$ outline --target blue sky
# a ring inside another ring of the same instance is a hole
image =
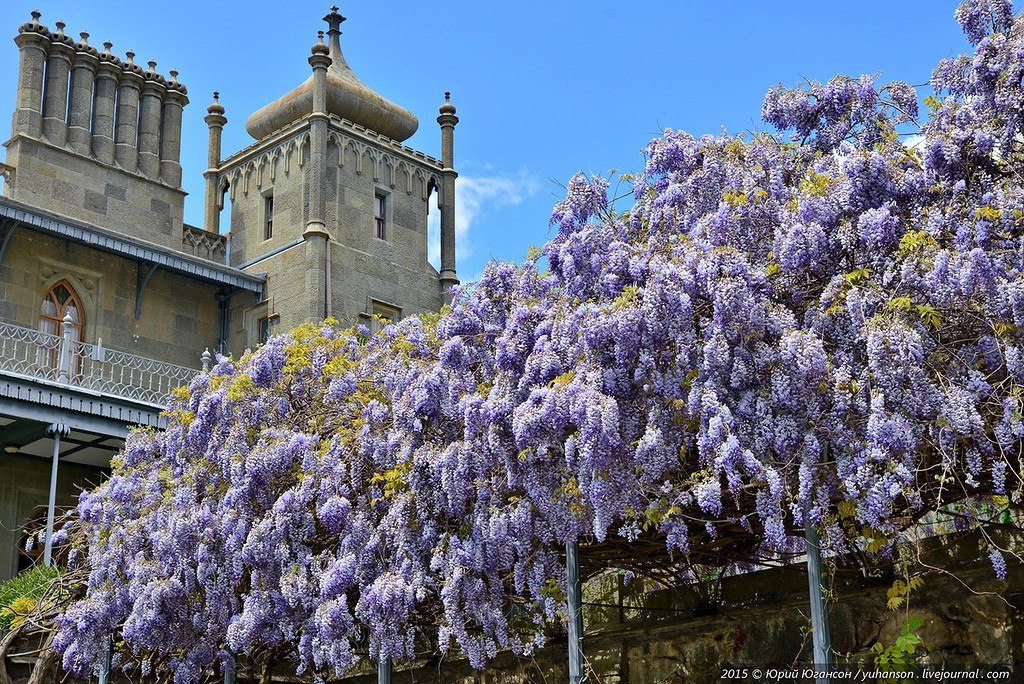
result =
[[[952,15],[959,0],[858,1],[854,3],[784,0],[646,2],[628,8],[625,2],[412,2],[340,2],[344,16],[342,43],[347,61],[365,83],[419,116],[420,129],[407,144],[439,157],[439,133],[435,118],[445,90],[450,90],[461,121],[456,130],[456,165],[459,172],[459,272],[465,281],[478,275],[489,258],[516,260],[549,237],[548,218],[565,182],[574,172],[640,171],[644,145],[667,126],[699,134],[763,129],[759,116],[763,95],[773,83],[795,84],[804,79],[825,80],[838,73],[878,73],[882,79],[926,83],[936,62],[969,49]],[[176,67],[192,101],[185,111],[182,154],[187,222],[202,226],[202,173],[205,168],[207,135],[203,118],[213,90],[218,88],[229,119],[224,138],[225,156],[252,142],[243,127],[247,115],[303,82],[311,71],[306,60],[329,1],[290,1],[131,3],[73,0],[4,0],[0,5],[0,31],[12,38],[35,7],[48,27],[61,18],[71,36],[88,29],[93,46],[110,39],[119,55],[132,48],[139,64],[155,58],[162,74]],[[18,54],[12,39],[0,46],[0,112],[13,112]]]

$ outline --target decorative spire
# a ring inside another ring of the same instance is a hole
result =
[[[352,79],[358,80],[347,63],[342,53],[340,43],[340,25],[347,19],[338,12],[338,5],[332,5],[330,13],[326,15],[323,19],[328,25],[327,35],[329,39],[330,55],[332,59],[331,70],[336,73],[340,73],[344,72],[346,76]]]
[[[341,23],[347,19],[338,12],[339,8],[336,4],[331,7],[331,12],[322,19],[327,22],[329,27],[328,36],[341,35],[340,27]]]
[[[213,102],[207,107],[208,114],[218,116],[223,116],[225,109],[219,101],[219,91],[213,91]]]
[[[329,55],[329,48],[324,42],[324,31],[321,30],[317,32],[318,34],[318,42],[312,46],[311,51],[313,55]]]
[[[157,62],[154,60],[149,60],[147,64],[149,68],[145,73],[145,77],[147,81],[152,81],[162,85],[166,85],[166,79],[156,71]]]
[[[451,92],[447,90],[444,94],[445,102],[440,106],[439,111],[442,115],[446,115],[450,114],[453,115],[457,112],[455,106],[451,103],[450,98]]]
[[[178,81],[179,70],[173,68],[169,70],[170,79],[169,79],[166,84],[169,90],[178,92],[182,94],[187,94],[187,89],[184,84]]]

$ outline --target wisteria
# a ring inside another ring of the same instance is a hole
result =
[[[170,666],[178,684],[191,684],[215,664],[275,652],[317,678],[344,671],[362,658],[412,658],[421,647],[460,651],[479,668],[501,648],[529,654],[564,611],[564,542],[578,540],[587,551],[653,543],[665,564],[729,566],[800,551],[805,524],[818,527],[827,554],[888,554],[931,513],[955,504],[959,524],[970,526],[988,511],[1022,500],[1020,445],[1024,430],[1024,164],[1024,22],[1001,0],[967,0],[955,13],[977,52],[938,65],[926,121],[918,124],[918,94],[905,83],[846,77],[768,92],[762,114],[778,133],[695,137],[671,129],[648,145],[646,170],[632,178],[635,202],[625,211],[609,197],[609,181],[577,174],[551,217],[558,233],[522,264],[494,263],[439,316],[410,317],[377,333],[311,324],[275,338],[238,360],[225,358],[174,395],[167,430],[134,432],[105,484],[81,498],[78,542],[90,572],[86,595],[63,614],[56,643],[66,668],[81,675],[97,668],[108,638],[118,635],[117,663],[126,667]],[[630,577],[645,570],[646,553],[614,556]],[[1002,549],[985,549],[999,578],[1008,572]]]

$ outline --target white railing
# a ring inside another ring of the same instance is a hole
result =
[[[172,389],[189,383],[199,370],[77,341],[74,323],[69,314],[63,319],[63,335],[55,335],[7,323],[0,323],[0,372],[8,372],[90,390],[117,397],[164,406]]]

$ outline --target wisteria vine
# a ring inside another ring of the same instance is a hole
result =
[[[168,430],[134,432],[105,484],[80,499],[79,553],[91,571],[86,596],[64,612],[56,645],[68,670],[84,674],[96,668],[109,635],[116,634],[121,665],[172,667],[177,684],[191,684],[216,663],[271,650],[295,660],[301,673],[343,672],[363,657],[413,657],[428,625],[441,651],[455,646],[479,668],[501,648],[525,654],[545,641],[545,629],[564,609],[562,545],[657,542],[670,562],[727,564],[770,558],[798,547],[805,524],[818,526],[829,553],[887,552],[930,512],[957,502],[963,525],[995,502],[1020,503],[1024,366],[1024,163],[1024,24],[1005,0],[966,0],[955,13],[976,52],[937,65],[925,123],[919,123],[917,90],[904,83],[845,77],[767,93],[762,117],[781,133],[696,138],[671,129],[650,144],[629,210],[617,210],[605,179],[575,176],[551,217],[558,234],[522,264],[494,263],[440,315],[409,318],[376,334],[311,324],[275,338],[238,360],[224,359],[174,396]],[[1006,561],[995,546],[988,550],[997,573],[1006,574]]]

